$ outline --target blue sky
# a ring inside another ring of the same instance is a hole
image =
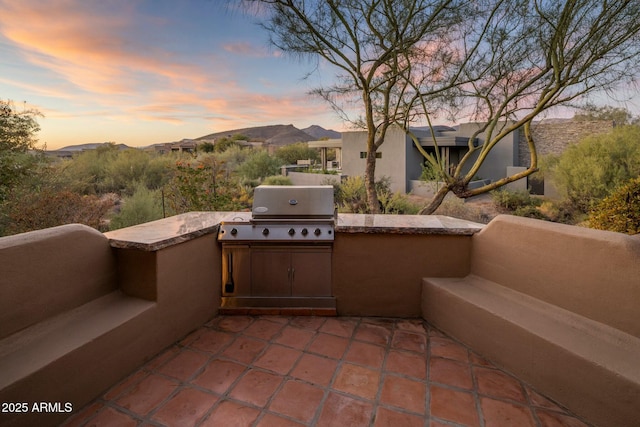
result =
[[[40,142],[53,149],[71,144],[110,141],[136,146],[202,136],[209,133],[244,127],[291,123],[301,128],[314,124],[343,131],[343,125],[326,104],[306,94],[319,83],[319,75],[304,79],[314,64],[295,61],[269,46],[266,33],[256,25],[256,19],[229,7],[225,0],[161,1],[0,0],[0,98],[13,100],[20,109],[24,102],[42,112]]]

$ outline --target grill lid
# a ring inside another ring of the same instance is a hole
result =
[[[254,220],[267,219],[332,219],[335,213],[333,186],[329,185],[315,186],[278,186],[262,185],[255,188],[252,215]]]

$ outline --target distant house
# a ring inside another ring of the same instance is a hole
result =
[[[342,161],[342,139],[327,139],[325,140],[321,140],[311,141],[307,142],[308,147],[311,148],[319,149],[321,154],[321,163],[323,166],[323,168],[330,169],[341,169]],[[327,153],[329,149],[335,149],[335,162],[330,162],[326,159],[328,158]]]
[[[392,191],[408,193],[420,185],[419,180],[425,160],[408,135],[399,127],[393,127],[388,130],[384,142],[376,154],[376,178],[389,177]],[[583,122],[567,119],[555,120],[535,122],[532,129],[539,154],[562,152],[568,146],[591,134],[608,132],[614,126],[609,121]],[[493,148],[477,173],[477,178],[494,181],[509,176],[529,166],[529,156],[527,144],[521,136],[521,132],[517,130],[508,135]],[[433,136],[429,128],[412,128],[413,133],[417,136],[421,146],[428,152],[435,153],[434,137],[446,168],[457,165],[468,149],[469,139],[479,127],[480,123],[465,123],[455,127],[435,126]],[[342,175],[353,176],[364,174],[367,153],[366,146],[367,133],[363,131],[342,133]],[[526,178],[511,185],[513,189],[528,189],[528,182]],[[472,143],[476,146],[485,142],[485,134],[480,134]],[[468,168],[472,163],[472,159],[467,164]]]
[[[408,193],[413,189],[412,181],[419,180],[425,159],[415,146],[413,141],[400,127],[393,127],[388,130],[385,140],[376,154],[376,178],[389,177],[392,191]],[[434,143],[435,139],[446,168],[454,167],[467,151],[470,138],[479,125],[474,123],[465,123],[456,129],[448,126],[434,126],[434,134],[427,128],[415,128],[411,131],[417,136],[421,146],[428,152],[435,153],[436,148]],[[479,172],[481,178],[495,180],[506,176],[506,167],[516,165],[518,157],[518,132],[514,132],[494,148]],[[365,169],[366,155],[366,131],[343,132],[343,163],[342,172],[346,175],[361,175]],[[471,143],[476,146],[485,140],[481,136]]]
[[[185,152],[192,153],[196,151],[197,147],[197,141],[189,139],[184,139],[178,142],[173,142],[160,144],[156,144],[152,146],[153,150],[154,151],[160,154],[167,154],[173,152]]]
[[[171,147],[171,151],[174,152],[186,152],[191,153],[196,151],[197,146],[197,142],[193,140],[188,139],[184,139],[179,142],[172,145]]]

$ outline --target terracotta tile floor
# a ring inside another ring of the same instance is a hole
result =
[[[451,426],[583,427],[588,425],[512,376],[500,370],[476,354],[420,320],[365,318],[246,316],[222,316],[216,318],[162,353],[66,422],[64,426],[279,426],[402,426],[440,427]]]

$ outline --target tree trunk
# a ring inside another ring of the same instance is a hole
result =
[[[445,185],[440,188],[429,203],[429,204],[420,209],[418,214],[423,215],[431,215],[439,207],[450,190],[450,185]]]
[[[365,187],[367,195],[367,203],[371,214],[376,214],[380,213],[380,207],[375,185],[375,170],[376,162],[375,151],[368,150],[364,177],[365,183]]]

